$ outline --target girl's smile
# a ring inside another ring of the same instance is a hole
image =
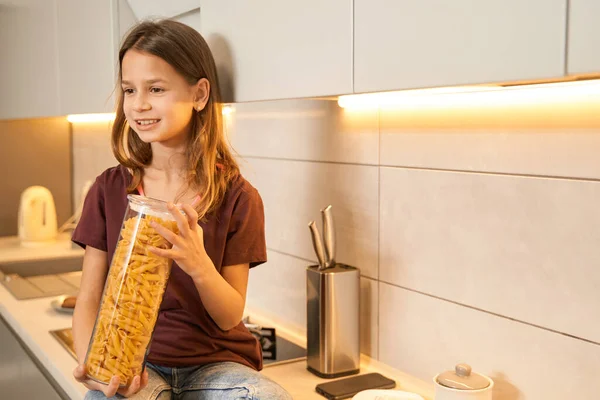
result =
[[[145,131],[154,129],[158,125],[161,120],[159,119],[135,119],[136,126],[136,130]]]

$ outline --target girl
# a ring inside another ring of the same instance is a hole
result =
[[[257,342],[241,322],[245,301],[249,269],[266,261],[263,204],[258,192],[242,177],[226,143],[222,129],[220,96],[215,64],[207,44],[198,32],[183,24],[170,20],[142,22],[130,31],[119,52],[119,101],[112,134],[112,149],[120,165],[107,170],[98,177],[87,195],[82,216],[72,240],[85,248],[81,288],[73,320],[75,348],[80,364],[74,371],[75,378],[90,389],[85,399],[123,398],[148,399],[166,398],[189,399],[291,399],[287,392],[258,372],[262,367],[261,351]],[[156,225],[156,230],[174,245],[171,250],[149,249],[156,254],[173,259],[173,266],[158,318],[144,374],[135,377],[128,387],[119,389],[119,378],[114,376],[107,386],[88,379],[83,365],[109,266],[109,257],[114,252],[127,202],[127,193],[134,193],[167,201],[179,228],[178,235]]]

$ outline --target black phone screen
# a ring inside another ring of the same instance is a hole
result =
[[[315,387],[317,392],[329,399],[338,400],[350,398],[360,391],[371,389],[390,389],[396,387],[396,382],[378,373],[369,373],[361,375],[345,378],[334,381],[319,384]]]

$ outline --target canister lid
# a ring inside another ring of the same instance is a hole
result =
[[[472,373],[471,367],[467,364],[462,363],[455,366],[455,371],[447,371],[441,374],[437,378],[437,382],[441,385],[454,389],[463,390],[479,390],[487,388],[490,384],[489,380],[477,373]]]
[[[131,194],[127,196],[129,201],[129,207],[133,210],[137,212],[145,215],[149,215],[160,218],[166,220],[175,220],[173,216],[167,207],[167,202],[160,200],[148,197],[137,195]],[[181,213],[185,215],[184,210],[180,210]]]

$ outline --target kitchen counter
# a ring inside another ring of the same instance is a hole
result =
[[[76,362],[71,356],[48,331],[70,327],[72,316],[55,311],[50,304],[52,298],[43,298],[17,301],[3,286],[0,286],[0,313],[13,331],[17,334],[33,356],[38,360],[40,365],[70,399],[82,400],[86,391],[85,387],[74,380],[72,376],[72,371],[76,366]],[[294,399],[323,400],[324,398],[315,392],[314,387],[319,383],[329,381],[316,376],[306,370],[306,361],[301,359],[267,365],[263,370],[264,374],[280,384],[291,393]],[[425,399],[429,400],[433,399],[433,384],[421,381],[362,355],[361,360],[361,373],[372,372],[378,372],[397,381],[396,389],[415,392],[421,394]],[[285,329],[278,329],[278,334],[285,335]],[[294,339],[289,336],[285,339]]]
[[[18,236],[14,236],[0,237],[0,263],[19,262],[54,259],[83,257],[84,250],[70,241],[71,233],[65,233],[58,236],[57,240],[53,242],[36,247],[25,247],[21,245]]]
[[[315,391],[315,386],[320,383],[328,382],[333,380],[320,378],[310,373],[306,368],[306,359],[296,361],[282,362],[281,364],[270,367],[263,368],[263,374],[278,383],[288,391],[294,399],[311,400],[322,400],[326,399]],[[433,384],[428,384],[411,376],[401,372],[366,356],[361,355],[361,367],[360,374],[378,372],[387,377],[396,381],[396,390],[418,393],[427,400],[433,400]]]

